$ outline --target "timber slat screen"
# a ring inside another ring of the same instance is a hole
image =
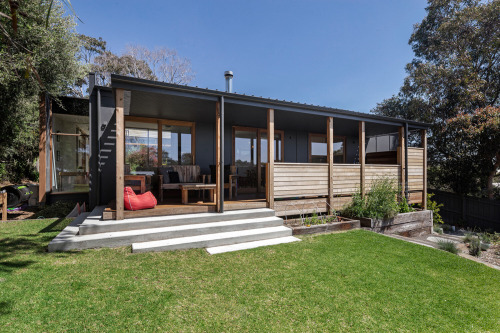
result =
[[[424,158],[424,149],[420,148],[408,147],[408,178],[409,200],[410,203],[418,203],[422,201],[422,192],[424,189],[424,172],[423,168]]]
[[[366,165],[365,177],[366,183],[366,191],[368,192],[371,188],[374,181],[382,177],[392,179],[397,187],[398,182],[400,178],[400,167],[397,165],[376,165]]]
[[[275,211],[278,216],[289,215],[294,215],[317,212],[326,212],[328,208],[327,200],[328,196],[328,164],[324,163],[274,163],[274,183]],[[333,164],[333,180],[331,185],[333,196],[332,208],[340,210],[351,201],[352,195],[359,190],[361,179],[361,164]],[[409,148],[409,167],[410,199],[416,203],[421,202],[423,182],[423,150],[419,148]],[[393,178],[396,186],[401,178],[401,165],[365,164],[365,185],[367,193],[376,179],[383,177]]]
[[[328,196],[328,164],[290,163],[274,163],[274,198],[300,197],[309,196]]]

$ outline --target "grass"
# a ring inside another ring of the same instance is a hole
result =
[[[451,254],[361,230],[304,238],[302,242],[211,256],[202,250],[138,254],[131,254],[129,248],[90,250],[68,253],[46,253],[47,244],[69,221],[52,219],[8,222],[0,224],[0,332],[45,332],[204,331],[324,331],[459,332],[500,331],[500,272],[486,266]]]

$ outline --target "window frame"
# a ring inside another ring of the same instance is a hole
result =
[[[313,163],[312,160],[312,141],[313,137],[316,137],[327,138],[327,134],[313,133],[309,133],[308,136],[308,159],[309,163]],[[346,136],[340,136],[334,135],[333,139],[335,144],[335,139],[341,139],[343,143],[343,159],[342,164],[346,164]]]
[[[126,129],[126,122],[128,121],[148,123],[157,123],[157,145],[159,149],[156,150],[158,154],[157,159],[158,161],[156,167],[162,167],[162,157],[163,151],[159,148],[162,147],[162,139],[163,125],[172,126],[179,126],[188,127],[192,130],[190,131],[191,137],[191,145],[192,165],[196,165],[196,149],[195,151],[196,143],[196,122],[167,119],[130,116],[124,116],[125,124]],[[125,135],[124,137],[124,147],[125,145]],[[124,158],[125,160],[125,153]]]

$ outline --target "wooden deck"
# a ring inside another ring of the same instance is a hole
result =
[[[165,202],[159,203],[155,208],[136,211],[124,211],[124,218],[133,218],[144,217],[161,216],[199,213],[216,212],[216,207],[215,203],[198,201],[195,198],[191,198],[187,204],[181,204],[181,198],[175,199],[170,198]],[[249,209],[266,208],[266,199],[253,196],[238,195],[238,200],[224,201],[224,208],[226,211],[235,210]],[[103,213],[103,220],[110,220],[115,219],[116,210],[115,209],[115,203],[111,202]]]

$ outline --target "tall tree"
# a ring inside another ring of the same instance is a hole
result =
[[[471,114],[478,108],[499,105],[500,85],[500,0],[485,1],[473,0],[428,0],[427,15],[420,24],[416,24],[409,41],[415,54],[413,61],[406,66],[407,76],[398,94],[380,103],[371,111],[377,114],[424,121],[433,124],[429,141],[430,172],[437,172],[434,178],[443,185],[459,189],[460,178],[451,179],[445,175],[448,171],[443,164],[452,149],[449,145],[449,141],[443,136],[447,121],[461,113]],[[481,177],[476,173],[475,178]]]
[[[17,13],[8,19],[2,16],[0,54],[0,177],[7,175],[13,180],[27,176],[33,172],[34,161],[37,156],[38,118],[38,102],[40,93],[45,92],[53,96],[65,95],[74,81],[84,75],[84,69],[78,61],[76,57],[80,44],[75,29],[74,17],[66,15],[62,3],[58,1],[46,1],[26,0],[21,2],[0,1],[0,13]],[[15,5],[14,12],[11,4]],[[4,24],[9,21],[13,24]]]
[[[472,193],[481,191],[484,184],[486,184],[486,192],[489,198],[493,199],[495,190],[493,184],[494,178],[500,168],[500,107],[489,107],[478,109],[471,114],[462,113],[448,120],[440,135],[441,138],[446,141],[449,150],[446,157],[441,164],[446,171],[442,176],[447,183],[451,184],[455,192],[462,193]],[[459,183],[454,179],[460,179]]]
[[[102,53],[94,58],[94,62],[91,67],[97,74],[98,84],[103,85],[109,85],[111,74],[117,74],[152,80],[157,80],[169,83],[184,84],[190,83],[195,76],[188,59],[179,57],[176,50],[168,49],[163,47],[151,50],[143,46],[137,45],[128,45],[125,52],[120,56],[108,51]]]

